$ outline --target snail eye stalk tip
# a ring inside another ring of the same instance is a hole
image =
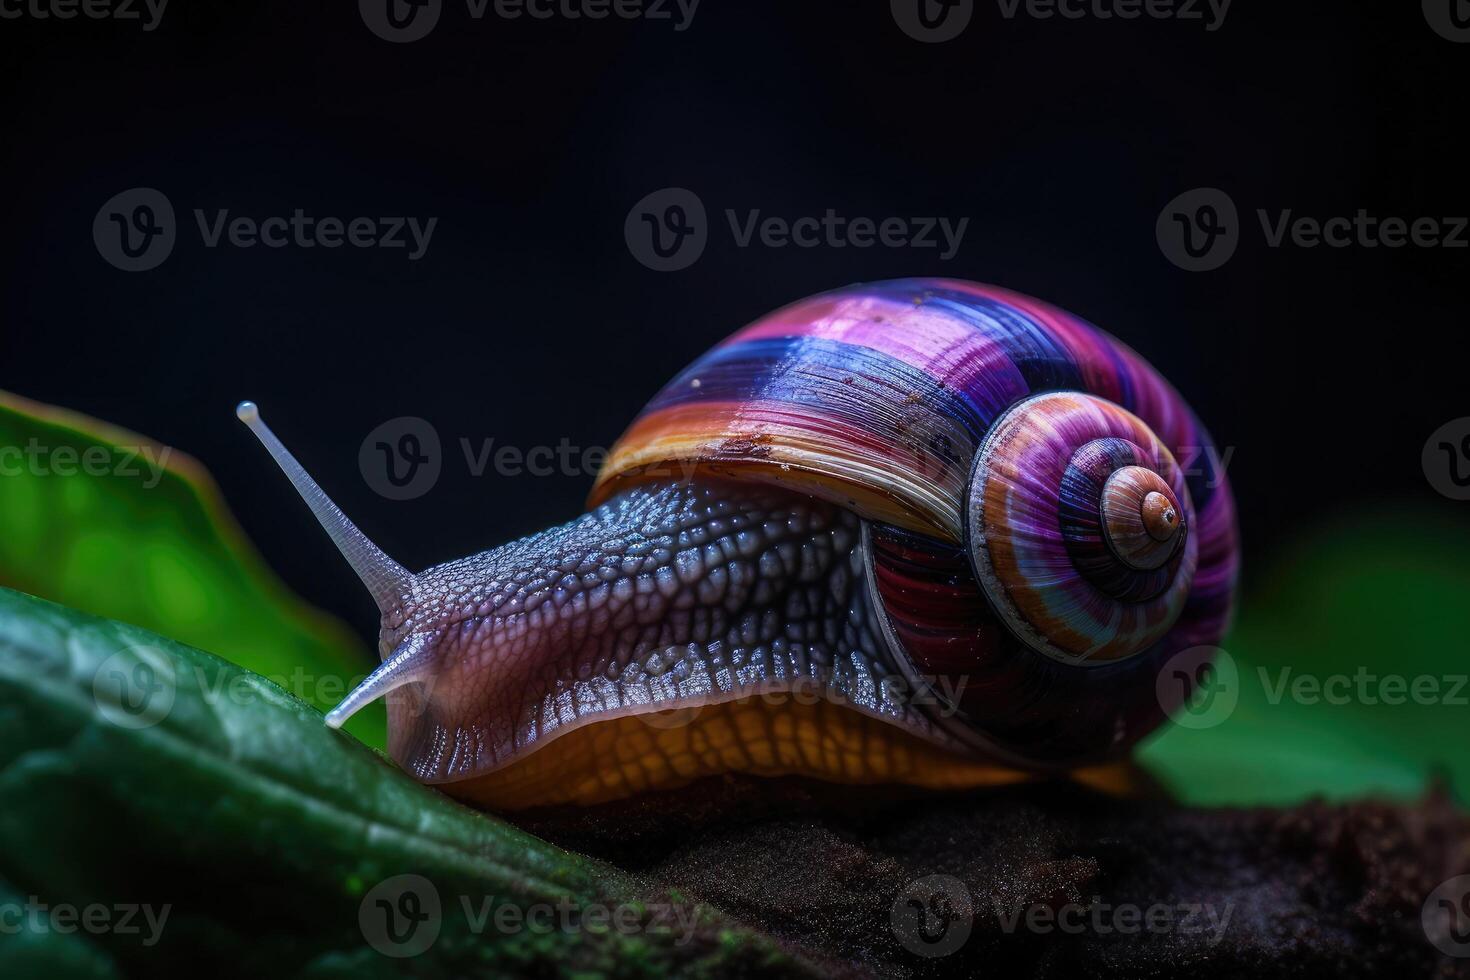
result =
[[[258,407],[252,400],[238,402],[236,413],[272,456],[342,554],[370,592],[379,608],[385,615],[399,608],[406,592],[411,590],[414,580],[412,575],[375,545],[334,503],[262,420]]]
[[[428,680],[432,674],[435,660],[433,636],[428,634],[414,634],[407,639],[362,682],[325,716],[327,727],[338,729],[351,717],[372,702],[407,684]]]

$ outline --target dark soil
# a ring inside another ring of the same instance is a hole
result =
[[[1426,938],[1420,915],[1427,896],[1444,880],[1470,872],[1470,819],[1436,791],[1417,805],[1312,803],[1292,809],[1189,809],[1162,799],[1118,800],[1071,786],[1041,785],[963,795],[930,795],[881,789],[725,778],[680,791],[590,810],[547,811],[520,821],[539,835],[630,869],[763,928],[837,975],[1126,978],[1187,976],[1193,980],[1221,977],[1470,977],[1470,960],[1443,956]]]

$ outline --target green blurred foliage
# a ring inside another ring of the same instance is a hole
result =
[[[1211,727],[1191,728],[1170,724],[1140,751],[1141,761],[1185,802],[1200,805],[1286,805],[1317,795],[1336,800],[1367,795],[1414,799],[1435,779],[1442,779],[1456,798],[1465,801],[1470,784],[1470,553],[1470,526],[1424,510],[1400,509],[1346,515],[1265,557],[1269,564],[1242,599],[1237,626],[1223,647],[1235,663],[1236,707]]]
[[[330,708],[376,663],[373,653],[339,622],[304,603],[282,584],[243,537],[204,469],[184,454],[90,419],[0,392],[0,584],[112,619],[133,623],[221,656],[272,679],[319,708]],[[347,729],[375,748],[386,744],[386,710],[377,704],[354,716]]]

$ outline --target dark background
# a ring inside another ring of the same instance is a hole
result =
[[[958,40],[922,45],[901,33],[886,5],[704,0],[686,32],[668,22],[473,19],[453,0],[427,39],[394,46],[369,33],[352,3],[172,4],[155,32],[115,21],[0,20],[0,70],[6,96],[3,178],[9,207],[0,241],[0,387],[119,423],[202,458],[270,563],[303,595],[371,632],[373,606],[231,409],[253,397],[289,446],[364,530],[413,569],[462,555],[576,515],[592,475],[471,477],[457,443],[607,446],[666,378],[727,332],[781,304],[849,281],[947,274],[1004,284],[1067,307],[1129,341],[1180,387],[1225,447],[1242,515],[1247,580],[1282,540],[1344,512],[1400,500],[1459,517],[1426,483],[1419,454],[1431,431],[1466,409],[1464,286],[1470,250],[1266,247],[1254,209],[1309,215],[1445,216],[1470,214],[1461,143],[1469,50],[1431,32],[1418,5],[1235,2],[1218,32],[1198,22],[1006,19],[987,1]],[[403,250],[203,248],[193,224],[194,207],[240,215],[438,216],[427,256],[409,263]],[[805,215],[970,217],[960,254],[942,263],[934,250],[734,247],[724,208],[793,218]],[[1200,185],[1224,188],[1240,208],[1245,234],[1235,258],[1215,272],[1186,273],[1165,260],[1155,239],[1155,218],[1173,196]],[[103,262],[92,242],[92,219],[107,198],[135,185],[161,189],[179,212],[180,241],[161,267],[130,275]],[[631,258],[622,233],[632,203],[671,184],[696,191],[715,223],[704,257],[682,272],[654,273]],[[445,471],[432,492],[406,503],[379,497],[358,472],[358,446],[373,427],[402,414],[426,417],[445,440]]]

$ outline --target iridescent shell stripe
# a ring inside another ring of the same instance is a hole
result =
[[[796,303],[738,332],[674,379],[654,400],[615,447],[592,495],[596,504],[623,486],[689,468],[787,484],[858,509],[864,516],[953,541],[961,541],[963,493],[979,436],[1007,406],[1037,391],[1076,388],[1113,400],[1141,417],[1177,455],[1191,456],[1198,471],[1187,475],[1196,508],[1199,553],[1220,563],[1201,569],[1203,584],[1215,583],[1224,602],[1198,610],[1223,619],[1234,574],[1234,547],[1213,547],[1216,538],[1233,534],[1233,510],[1208,457],[1197,453],[1210,442],[1179,395],[1136,354],[1079,319],[1042,302],[992,287],[949,280],[909,280],[850,287]]]
[[[658,395],[616,447],[600,483],[660,461],[661,449],[679,454],[665,459],[698,459],[692,450],[755,439],[764,433],[753,413],[770,416],[750,404],[766,397],[765,382],[785,377],[784,392],[796,392],[809,405],[821,405],[827,393],[820,381],[814,391],[797,382],[807,370],[805,337],[878,352],[894,362],[892,373],[869,361],[876,382],[893,373],[900,384],[912,367],[957,394],[972,410],[967,417],[985,428],[1010,404],[1036,391],[1076,388],[1113,400],[1143,418],[1172,450],[1208,444],[1180,396],[1135,353],[1080,319],[1040,301],[994,287],[949,280],[911,280],[852,287],[800,301],[744,328],[685,370]],[[957,541],[957,499],[953,508],[915,499],[908,507],[919,519],[897,522],[912,527],[939,526]],[[683,417],[700,428],[677,431],[650,418],[672,401],[708,403],[705,418]],[[881,428],[850,412],[835,435],[886,435]],[[704,376],[718,361],[724,372],[740,380],[715,397]],[[1200,511],[1211,494],[1209,472],[1190,479]],[[845,371],[830,346],[820,353],[841,378],[857,378],[857,371]],[[824,472],[823,460],[799,457],[782,461]],[[913,482],[889,467],[900,500]],[[904,418],[903,407],[882,398],[875,409],[891,408],[885,416]],[[839,442],[831,479],[843,480],[843,445]],[[767,460],[789,455],[771,446]],[[785,344],[752,346],[755,341],[775,339]],[[930,470],[943,470],[943,453]],[[611,495],[599,486],[596,500]]]
[[[798,303],[740,332],[699,360],[663,389],[615,447],[601,479],[624,478],[672,459],[697,459],[712,464],[753,462],[777,474],[794,472],[819,477],[810,491],[839,502],[873,496],[873,486],[886,488],[870,517],[959,541],[961,533],[960,503],[975,447],[986,427],[1008,405],[1029,392],[1024,378],[1003,347],[947,313],[928,311],[905,298],[828,295]],[[859,475],[877,481],[855,485],[853,459],[863,461]],[[676,424],[668,417],[675,408],[683,409]],[[599,485],[594,501],[609,495]]]
[[[847,419],[806,409],[798,404],[754,399],[744,402],[717,402],[668,406],[637,420],[612,453],[603,477],[593,491],[591,506],[600,504],[626,485],[650,480],[687,478],[695,474],[756,480],[783,485],[847,506],[870,519],[918,529],[940,537],[957,537],[960,518],[956,502],[967,476],[963,461],[973,457],[973,437],[932,417],[908,422],[902,412],[885,412],[878,403],[859,418]],[[904,440],[905,431],[960,447],[951,462],[929,454],[923,442]]]
[[[1142,465],[1160,474],[1184,509],[1186,527],[1195,520],[1180,470],[1142,421],[1111,403],[1076,392],[1055,392],[1035,397],[1000,422],[984,448],[987,462],[970,506],[983,505],[982,527],[972,523],[971,534],[986,551],[982,573],[1002,612],[1020,635],[1032,635],[1034,645],[1075,660],[1111,660],[1141,652],[1164,637],[1177,619],[1189,594],[1199,547],[1186,533],[1181,554],[1167,576],[1128,570],[1102,546],[1099,522],[1094,515],[1083,532],[1080,514],[1098,514],[1105,475],[1124,465]],[[1102,555],[1120,574],[1106,586],[1079,571],[1078,554]],[[1088,494],[1090,499],[1080,504],[1063,500],[1068,487]],[[1077,472],[1078,463],[1100,467],[1090,479]],[[1068,514],[1074,524],[1074,535],[1067,536]],[[1165,587],[1142,596],[1155,583]],[[1101,453],[1095,461],[1085,459],[1091,453]]]

